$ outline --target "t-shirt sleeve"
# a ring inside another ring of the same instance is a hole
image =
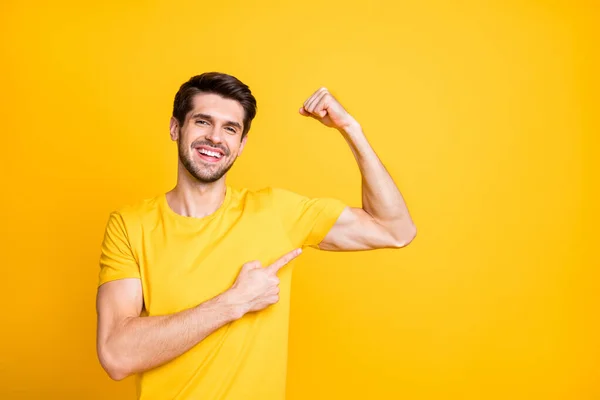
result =
[[[104,238],[101,247],[99,281],[98,286],[110,281],[127,278],[140,278],[139,266],[133,255],[124,220],[122,216],[117,212],[112,212],[109,217],[105,230]]]
[[[318,244],[322,241],[330,230],[335,224],[343,210],[346,208],[346,204],[340,200],[333,198],[322,197],[318,198],[311,198],[280,188],[271,188],[272,204],[282,222],[283,227],[292,242],[294,246],[318,248]]]

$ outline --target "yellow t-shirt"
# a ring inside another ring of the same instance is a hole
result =
[[[193,307],[229,289],[234,282],[243,264],[252,260],[259,260],[266,266],[287,252],[299,247],[316,247],[334,224],[345,206],[341,201],[330,198],[308,198],[283,189],[270,188],[254,191],[227,187],[224,202],[215,213],[203,218],[185,217],[176,213],[169,207],[164,194],[118,210],[110,214],[101,250],[99,284],[122,278],[140,278],[143,287],[144,315],[162,315],[174,313]],[[280,285],[280,302],[258,312],[250,313],[214,332],[187,352],[168,363],[138,376],[138,399],[281,400],[285,398],[290,291],[293,261],[279,271]]]

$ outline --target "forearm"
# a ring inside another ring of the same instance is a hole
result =
[[[107,338],[105,356],[111,360],[106,360],[111,367],[112,371],[111,376],[115,379],[121,379],[129,375],[142,372],[159,366],[179,356],[193,347],[219,328],[241,317],[245,311],[241,305],[232,303],[226,292],[197,306],[177,313],[163,316],[133,317],[127,319],[114,329],[111,335]]]
[[[379,224],[400,241],[412,240],[416,231],[403,196],[392,178],[368,141],[359,124],[355,123],[344,129],[342,133],[349,145],[356,160],[362,176],[362,208]]]

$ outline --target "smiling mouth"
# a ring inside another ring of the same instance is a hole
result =
[[[203,148],[197,148],[196,150],[200,157],[202,159],[209,162],[215,162],[219,160],[223,157],[223,153],[222,153],[218,151],[213,151]]]

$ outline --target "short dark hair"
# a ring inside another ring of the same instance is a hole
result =
[[[193,97],[199,93],[210,93],[219,95],[225,98],[235,100],[239,102],[245,111],[243,126],[242,138],[248,133],[252,121],[256,115],[257,103],[248,86],[235,77],[224,73],[214,72],[208,72],[191,77],[188,81],[181,85],[175,96],[173,110],[173,117],[177,119],[180,124],[184,123],[186,114],[193,108]]]

